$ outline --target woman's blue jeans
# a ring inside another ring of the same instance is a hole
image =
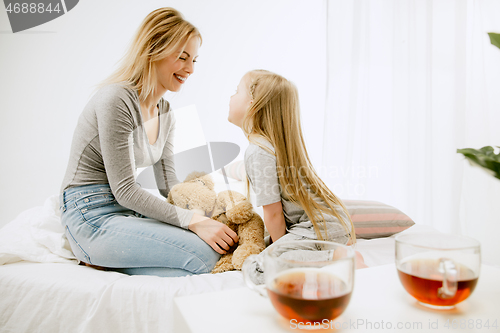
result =
[[[79,260],[89,264],[108,268],[131,275],[183,276],[195,274],[209,273],[221,256],[194,233],[188,230],[153,219],[144,216],[134,211],[119,205],[107,184],[97,184],[69,188],[60,195],[61,222],[74,254]]]

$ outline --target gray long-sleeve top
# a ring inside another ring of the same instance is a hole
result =
[[[167,223],[187,228],[194,213],[174,206],[141,188],[136,181],[136,168],[153,165],[156,182],[161,195],[166,198],[171,187],[179,182],[175,174],[173,158],[173,142],[175,119],[168,102],[161,98],[158,104],[159,114],[159,132],[156,142],[151,145],[144,129],[139,99],[137,91],[120,84],[112,84],[100,88],[87,104],[80,116],[74,133],[68,165],[62,185],[61,192],[70,187],[95,184],[109,184],[112,192],[119,204],[143,215]]]

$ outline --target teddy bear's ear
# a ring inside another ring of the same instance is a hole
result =
[[[205,172],[194,171],[192,172],[186,176],[184,182],[188,182],[197,178],[201,178],[207,175]]]
[[[214,183],[212,178],[210,174],[208,174],[204,176],[203,175],[202,179],[205,184],[210,190],[214,190]]]
[[[203,172],[196,172],[196,171],[189,174],[184,181],[185,183],[188,182],[193,181],[198,179],[199,180],[207,187],[211,190],[214,190],[214,183],[211,175]]]

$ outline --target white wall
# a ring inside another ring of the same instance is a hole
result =
[[[0,175],[0,228],[24,210],[41,204],[49,196],[58,193],[66,168],[73,131],[80,113],[93,92],[94,86],[109,75],[125,51],[132,36],[143,18],[154,9],[165,6],[174,7],[201,30],[203,41],[195,73],[181,93],[165,95],[174,108],[196,105],[207,141],[230,141],[239,144],[244,152],[247,143],[239,129],[227,122],[228,102],[242,75],[248,70],[262,68],[274,71],[297,83],[304,115],[303,125],[312,158],[317,163],[321,159],[320,145],[323,127],[317,125],[324,111],[325,88],[325,21],[322,1],[292,0],[265,0],[247,1],[213,0],[209,1],[197,0],[142,1],[136,0],[81,0],[74,9],[57,19],[24,32],[12,34],[4,6],[0,6],[0,154],[2,163]]]

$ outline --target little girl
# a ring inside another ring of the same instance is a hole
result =
[[[340,199],[332,193],[315,172],[307,153],[301,129],[298,92],[295,86],[285,78],[266,70],[254,70],[243,76],[230,102],[229,121],[242,129],[250,142],[244,157],[247,179],[256,194],[256,206],[263,206],[264,222],[270,235],[270,243],[307,239],[315,239],[332,241],[344,244],[352,244],[356,242],[354,227],[346,208]],[[361,254],[357,253],[359,267],[363,267]]]

